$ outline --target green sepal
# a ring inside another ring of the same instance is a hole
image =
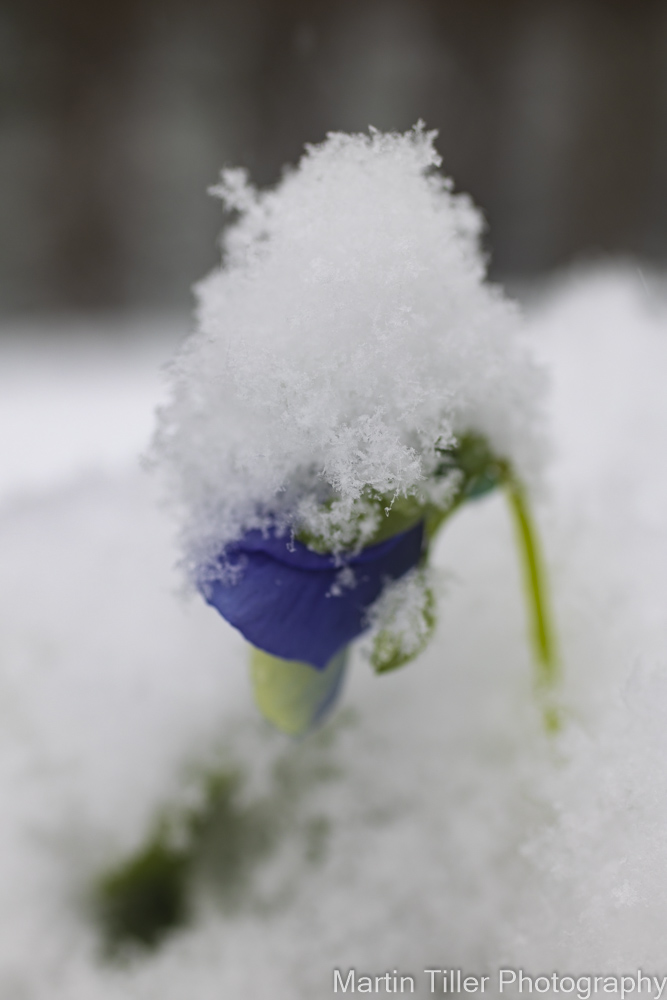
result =
[[[442,479],[454,472],[459,473],[460,481],[457,488],[443,506],[413,495],[408,496],[367,493],[353,522],[358,527],[357,536],[362,538],[361,523],[371,512],[377,520],[377,526],[370,537],[364,538],[364,547],[377,544],[412,528],[422,520],[426,525],[425,538],[427,543],[446,519],[465,501],[482,497],[503,483],[507,475],[507,464],[495,457],[484,438],[477,433],[471,432],[462,435],[454,445],[439,449],[440,461],[433,474],[435,479]],[[326,537],[301,528],[294,537],[314,551],[327,554],[331,549],[331,543]],[[337,500],[333,497],[322,503],[322,510],[330,512]]]
[[[335,699],[341,684],[348,656],[347,647],[336,654],[321,671],[307,663],[279,658],[253,647],[250,658],[250,673],[256,703],[265,718],[280,730],[292,736],[304,735],[320,722]]]
[[[495,489],[502,484],[507,474],[507,464],[494,455],[485,439],[477,433],[470,432],[461,436],[455,445],[442,452],[443,459],[435,474],[441,476],[452,470],[458,470],[463,476],[457,499],[458,503],[471,499],[480,498]]]
[[[369,510],[374,511],[379,525],[366,541],[363,546],[375,545],[396,535],[410,530],[424,518],[425,507],[415,496],[389,497],[385,495],[373,495],[364,498],[364,506],[355,521],[358,525]],[[314,551],[327,555],[331,550],[331,545],[325,537],[303,529],[295,534],[296,539]],[[324,510],[330,509],[334,501],[329,499],[322,506]]]
[[[436,622],[435,607],[435,600],[432,590],[427,587],[424,591],[424,602],[418,613],[421,618],[421,627],[418,631],[419,641],[411,645],[409,649],[405,646],[406,635],[399,629],[392,627],[392,621],[375,635],[370,656],[371,665],[377,673],[385,673],[400,668],[414,659],[423,651],[432,637]]]

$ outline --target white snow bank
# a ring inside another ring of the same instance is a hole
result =
[[[160,396],[161,370],[170,347],[182,336],[183,324],[174,316],[131,321],[110,317],[106,320],[87,321],[79,316],[52,322],[21,321],[1,329],[0,344],[0,503],[23,494],[64,484],[80,472],[121,471],[137,462],[138,454],[146,449],[153,429],[155,407]]]
[[[315,1000],[332,996],[332,968],[413,974],[425,996],[427,966],[493,973],[504,962],[538,973],[608,973],[641,967],[667,975],[662,929],[667,919],[665,690],[667,567],[667,427],[665,301],[656,281],[648,292],[632,267],[573,277],[534,301],[528,322],[537,350],[554,372],[550,409],[556,455],[538,512],[550,569],[565,671],[569,727],[555,748],[547,747],[531,692],[531,673],[518,568],[508,515],[499,496],[468,506],[441,535],[435,560],[442,572],[441,625],[429,649],[405,670],[378,679],[356,662],[341,711],[318,737],[296,744],[269,731],[256,716],[246,678],[244,642],[214,611],[177,597],[170,524],[155,505],[152,487],[140,474],[116,472],[106,450],[96,479],[79,479],[6,506],[0,517],[0,997],[34,1000],[217,1000],[223,998]],[[163,805],[188,800],[195,769],[218,759],[245,769],[244,802],[264,804],[277,833],[273,848],[251,871],[242,902],[224,910],[203,893],[190,926],[124,967],[101,960],[86,897],[94,877],[141,842]],[[136,353],[128,347],[124,380],[132,382]],[[35,435],[32,458],[38,471],[40,439]],[[153,382],[140,406],[153,407]]]

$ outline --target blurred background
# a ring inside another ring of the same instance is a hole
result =
[[[0,0],[0,317],[102,311],[189,310],[191,284],[215,264],[221,209],[205,195],[223,165],[245,165],[260,186],[275,183],[285,163],[296,163],[304,143],[321,141],[328,130],[407,129],[420,118],[438,131],[445,170],[486,212],[493,276],[502,279],[533,278],[578,259],[620,254],[660,264],[667,255],[667,7],[662,0],[159,0],[119,0],[105,4],[81,0]]]

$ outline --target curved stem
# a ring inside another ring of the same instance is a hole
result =
[[[511,511],[513,515],[522,563],[531,625],[531,636],[538,669],[538,686],[543,694],[551,693],[559,678],[559,667],[544,570],[538,539],[530,511],[524,486],[509,472],[504,479]],[[559,728],[558,714],[554,707],[545,706],[545,721],[548,729],[553,730]]]

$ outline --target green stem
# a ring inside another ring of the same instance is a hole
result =
[[[531,634],[538,671],[538,687],[544,696],[552,692],[559,678],[559,667],[548,599],[546,581],[538,539],[529,508],[526,493],[522,484],[508,471],[504,479],[511,511],[513,515],[523,568],[531,627]],[[560,728],[557,709],[545,705],[545,719],[548,729],[553,730]]]

